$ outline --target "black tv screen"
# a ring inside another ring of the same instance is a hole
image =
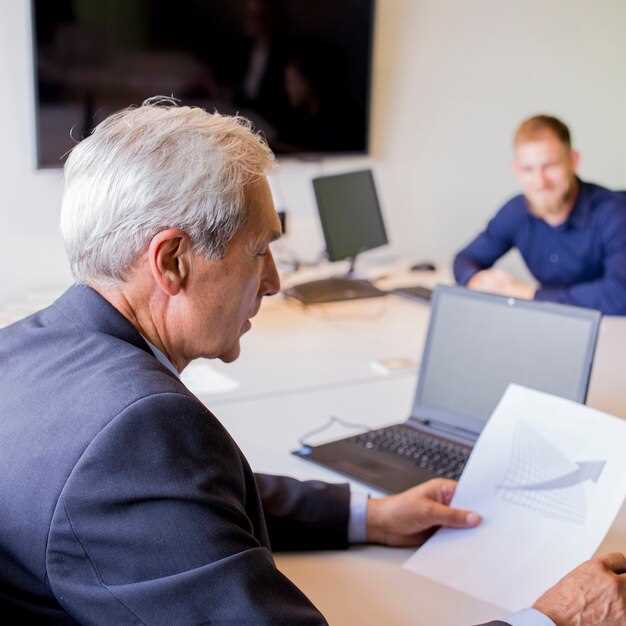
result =
[[[35,62],[38,163],[40,167],[62,166],[62,156],[108,114],[156,95],[174,96],[183,104],[248,117],[278,155],[308,155],[367,153],[374,5],[374,0],[109,0],[32,0]]]

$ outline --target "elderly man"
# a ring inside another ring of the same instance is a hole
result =
[[[477,514],[448,507],[455,484],[439,479],[395,496],[367,501],[351,494],[348,486],[253,475],[240,450],[218,421],[180,381],[177,375],[196,357],[237,359],[241,334],[247,332],[264,296],[277,293],[279,282],[269,245],[281,233],[265,175],[273,157],[266,146],[241,120],[167,103],[149,104],[111,116],[72,151],[67,163],[61,228],[77,284],[46,309],[1,331],[0,456],[0,596],[4,610],[21,611],[23,624],[251,624],[325,624],[323,617],[299,590],[275,568],[270,549],[342,548],[351,540],[401,545],[417,544],[422,531],[435,525],[466,527],[480,523]],[[623,557],[614,555],[584,565],[556,586],[532,608],[510,619],[514,624],[558,624],[617,624],[624,608]]]
[[[555,117],[540,115],[525,120],[516,131],[514,138],[515,157],[513,168],[524,192],[504,205],[481,233],[455,257],[454,274],[458,283],[474,289],[494,292],[509,296],[563,303],[598,309],[606,314],[626,315],[626,195],[580,180],[576,175],[579,153],[572,149],[569,128]],[[516,279],[505,271],[492,267],[496,261],[513,247],[518,248],[529,270],[540,285],[535,286]]]

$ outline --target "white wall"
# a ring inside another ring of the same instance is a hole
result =
[[[0,302],[31,287],[57,285],[69,280],[63,249],[57,226],[62,188],[60,171],[35,171],[33,93],[32,86],[32,61],[29,14],[31,4],[26,0],[0,0],[0,139],[2,148],[0,154]]]
[[[378,0],[373,106],[372,158],[310,164],[286,163],[273,182],[278,202],[294,212],[294,240],[314,251],[321,245],[309,180],[312,175],[346,169],[370,163],[374,166],[392,241],[397,250],[446,262],[516,187],[509,170],[511,133],[521,117],[541,111],[557,114],[572,126],[575,141],[583,153],[582,176],[610,186],[626,187],[626,4],[621,0],[526,0],[517,3],[494,0]],[[30,288],[53,286],[69,281],[57,225],[62,187],[61,173],[34,169],[29,1],[25,0],[0,0],[0,112],[2,149],[0,153],[0,228],[3,236],[0,251],[0,303]]]
[[[374,125],[379,177],[395,238],[404,247],[446,261],[516,188],[510,169],[510,137],[519,119],[537,112],[551,112],[563,118],[572,128],[575,140],[583,154],[582,175],[610,186],[626,186],[626,3],[621,0],[526,0],[522,2],[441,0],[393,1],[381,2]]]

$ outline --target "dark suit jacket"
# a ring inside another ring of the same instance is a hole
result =
[[[345,548],[349,510],[348,486],[253,475],[243,455],[219,422],[185,386],[159,363],[134,327],[93,290],[79,285],[70,289],[54,305],[0,332],[0,607],[23,612],[23,623],[52,624],[126,624],[201,625],[326,624],[323,618],[305,596],[276,569],[270,549]]]

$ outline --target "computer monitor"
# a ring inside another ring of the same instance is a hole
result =
[[[387,244],[388,240],[371,170],[364,170],[342,174],[313,178],[313,186],[326,245],[328,259],[332,262],[350,259],[350,266],[346,275],[302,283],[286,289],[284,294],[306,304],[318,304],[337,301],[378,297],[386,294],[366,280],[359,280],[353,277],[356,258],[360,253]]]
[[[313,185],[329,261],[337,261],[355,258],[358,254],[387,244],[388,240],[371,169],[353,172],[315,178]]]

